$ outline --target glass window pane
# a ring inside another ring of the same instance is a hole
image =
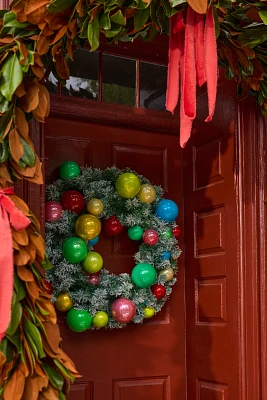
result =
[[[130,106],[135,106],[135,97],[136,75],[136,60],[130,59],[103,54],[103,71],[102,94],[102,101]]]
[[[58,94],[58,81],[55,77],[51,71],[49,75],[45,80],[45,85],[50,93]]]
[[[166,94],[167,80],[167,67],[162,65],[157,65],[149,63],[141,62],[140,71],[140,106],[145,108],[164,111],[165,109]]]
[[[98,53],[92,52],[79,48],[74,51],[74,61],[70,61],[69,65],[70,67],[70,78],[67,82],[65,87],[62,87],[62,94],[67,95],[74,96],[93,100],[97,100],[98,96]]]

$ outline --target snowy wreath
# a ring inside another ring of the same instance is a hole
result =
[[[52,263],[51,269],[47,271],[46,281],[47,291],[52,294],[52,300],[58,310],[67,312],[67,325],[74,331],[81,332],[87,329],[106,327],[113,328],[123,328],[128,322],[141,323],[161,310],[172,290],[177,270],[177,260],[181,253],[177,240],[182,232],[175,221],[179,209],[174,201],[163,198],[163,188],[151,184],[146,178],[129,169],[121,170],[114,167],[101,170],[94,168],[80,168],[74,161],[67,161],[60,166],[59,179],[47,187],[46,196],[46,248],[47,254]],[[97,244],[103,234],[114,236],[119,234],[127,228],[129,240],[140,241],[139,250],[134,256],[132,273],[113,274],[108,271],[111,266],[106,264],[101,255],[97,251]]]

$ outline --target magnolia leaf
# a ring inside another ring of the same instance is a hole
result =
[[[109,13],[106,13],[102,14],[102,15],[100,19],[100,27],[105,30],[107,30],[111,28],[111,24],[109,16]]]
[[[8,146],[5,140],[1,142],[0,143],[0,163],[4,163],[8,158],[9,157]]]
[[[44,358],[45,356],[44,349],[43,351],[42,339],[40,333],[38,329],[32,322],[25,318],[24,321],[24,331],[26,331],[31,337],[38,351],[39,356],[40,358]]]
[[[20,28],[21,29],[25,28],[29,25],[28,22],[21,22],[17,21],[16,15],[14,12],[10,11],[4,15],[4,27],[16,28]]]
[[[72,384],[73,383],[75,379],[62,364],[56,359],[53,360],[55,364],[58,368],[63,374],[64,375],[71,380]]]
[[[112,23],[111,25],[111,29],[109,30],[105,30],[105,35],[107,38],[111,38],[117,35],[121,30],[122,26],[118,24]]]
[[[6,333],[11,336],[14,334],[18,327],[21,320],[22,314],[22,307],[20,303],[16,301],[12,308],[11,320],[7,330]]]
[[[171,7],[175,7],[182,4],[186,3],[186,0],[170,0],[170,3]]]
[[[78,0],[53,0],[49,5],[47,8],[50,13],[59,13],[63,11],[67,10],[72,7],[72,6],[78,2]]]
[[[17,296],[17,300],[20,301],[24,299],[26,295],[26,293],[25,289],[24,284],[19,278],[15,270],[14,275],[14,284]]]
[[[33,167],[35,163],[35,154],[31,147],[28,144],[24,139],[20,138],[20,140],[22,144],[24,149],[24,153],[21,158],[21,159],[24,163],[30,167]]]
[[[99,26],[99,23],[98,16],[95,16],[94,20],[90,23],[88,25],[88,30],[87,35],[89,43],[91,47],[91,51],[95,51],[99,46],[100,24]]]
[[[8,137],[9,141],[9,146],[11,154],[12,157],[14,161],[18,163],[22,156],[24,152],[24,149],[22,144],[20,140],[20,137],[16,129],[12,129],[10,132]]]
[[[59,394],[59,400],[66,400],[66,398],[62,391],[59,391],[58,396]]]
[[[22,69],[18,58],[16,53],[13,53],[13,55],[10,54],[6,60],[2,68],[2,74],[0,84],[0,90],[3,95],[6,99],[10,101],[15,91],[22,81],[23,75]]]
[[[143,28],[147,21],[149,17],[150,13],[150,12],[149,8],[146,8],[142,10],[138,10],[135,14],[134,17],[134,26],[135,30],[138,30]]]
[[[4,392],[4,399],[13,399],[20,400],[22,397],[24,389],[25,381],[25,376],[23,372],[19,369],[17,369],[19,368],[15,369],[11,377],[8,381],[7,385]]]
[[[267,24],[267,10],[262,10],[264,11],[260,11],[258,12],[260,17],[266,26]]]
[[[123,15],[121,11],[122,10],[118,10],[116,13],[111,16],[110,17],[110,21],[111,21],[118,24],[122,25],[126,25],[126,19]]]
[[[208,0],[187,0],[187,2],[191,7],[192,9],[198,13],[203,14],[207,12],[208,4]]]
[[[4,338],[3,338],[0,344],[0,353],[1,351],[4,355],[6,359],[5,363],[8,363],[12,361],[13,359],[13,354],[12,345],[11,347],[10,343],[6,337]]]
[[[64,382],[64,378],[62,376],[56,369],[45,363],[42,363],[41,366],[49,378],[50,381],[52,385],[56,388],[60,390],[62,390]]]

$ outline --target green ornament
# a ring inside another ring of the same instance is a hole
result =
[[[132,273],[132,279],[136,286],[143,288],[146,288],[151,286],[156,280],[156,276],[157,276],[155,268],[151,265],[147,263],[139,263],[133,268]]]
[[[66,161],[60,165],[59,174],[59,175],[61,179],[66,178],[73,178],[77,177],[80,173],[80,169],[77,163],[76,163],[72,161]]]
[[[67,317],[67,323],[70,329],[76,332],[82,332],[86,330],[91,326],[92,322],[92,317],[87,310],[78,310],[72,309],[68,312]]]
[[[102,268],[103,264],[103,259],[101,255],[99,253],[91,251],[92,252],[88,252],[86,257],[83,262],[83,268],[85,271],[90,273],[93,274],[97,272]]]
[[[73,237],[66,239],[63,243],[62,248],[62,252],[65,259],[71,263],[77,263],[82,262],[85,258],[87,254],[88,251],[86,243],[81,239],[77,237]]]
[[[137,225],[130,227],[128,230],[128,235],[130,239],[136,241],[142,239],[143,233],[144,231],[142,227],[138,225]]]
[[[108,316],[106,312],[102,311],[98,311],[94,317],[93,320],[93,325],[97,328],[101,328],[107,325],[108,321]]]
[[[173,235],[171,229],[170,229],[166,230],[166,231],[162,233],[162,235],[169,239],[173,237]]]

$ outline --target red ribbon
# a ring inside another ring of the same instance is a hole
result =
[[[27,227],[31,221],[19,210],[8,196],[9,195],[14,195],[14,189],[11,187],[1,190],[0,191],[0,342],[5,335],[5,332],[10,322],[11,316],[11,306],[13,290],[13,249],[12,234],[10,224],[17,230],[19,231]]]

